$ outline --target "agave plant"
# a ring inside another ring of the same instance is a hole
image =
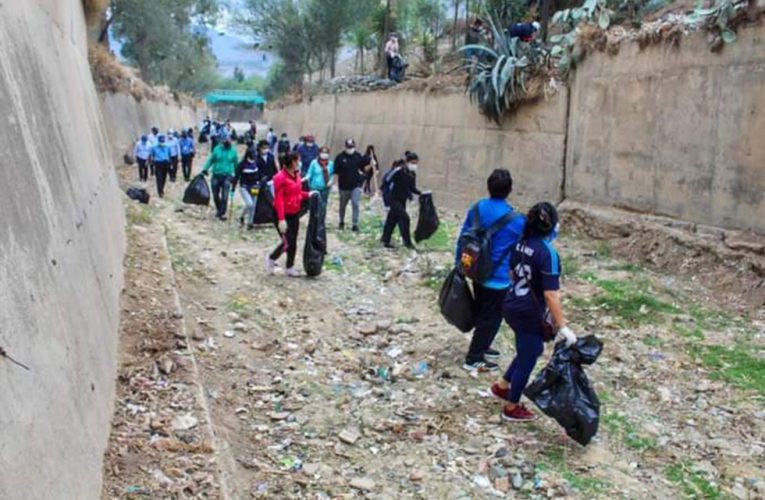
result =
[[[489,16],[487,20],[492,32],[492,46],[473,44],[463,46],[460,50],[473,56],[462,67],[470,72],[466,89],[472,102],[478,106],[482,114],[500,124],[503,116],[507,111],[513,109],[522,98],[526,91],[525,83],[529,66],[529,60],[520,48],[518,39],[507,36],[503,30],[497,29],[497,23]]]

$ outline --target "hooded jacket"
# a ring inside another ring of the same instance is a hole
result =
[[[282,169],[273,179],[274,199],[274,207],[279,221],[284,220],[286,215],[294,215],[300,212],[301,205],[303,200],[308,199],[309,193],[303,190],[301,177],[298,171],[291,175],[286,169]]]

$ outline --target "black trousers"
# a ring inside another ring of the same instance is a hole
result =
[[[155,163],[154,161],[150,159],[148,163],[149,163],[150,173],[151,176],[155,176]]]
[[[213,175],[211,181],[211,188],[216,208],[216,215],[219,217],[225,216],[227,208],[231,182],[231,177],[224,175]]]
[[[170,162],[164,161],[155,162],[155,171],[157,191],[159,197],[164,197],[164,188],[166,183],[167,177],[168,172],[170,167]]]
[[[383,230],[382,241],[386,245],[391,243],[392,234],[396,225],[398,225],[401,236],[406,246],[412,246],[410,231],[410,219],[406,211],[406,204],[394,199],[391,202]]]
[[[148,181],[148,171],[147,160],[139,158],[135,158],[138,166],[139,176],[139,181]]]
[[[282,235],[282,242],[275,248],[270,257],[272,260],[276,260],[284,253],[286,245],[287,259],[286,266],[288,269],[293,267],[297,248],[297,243],[299,228],[299,214],[293,215],[286,215],[285,220],[287,224],[287,230],[285,235]]]
[[[182,173],[183,171],[184,180],[188,182],[190,179],[192,169],[192,165],[194,156],[192,155],[182,155],[181,157]]]
[[[170,181],[175,182],[176,180],[179,162],[179,160],[178,156],[171,156],[171,158],[169,172]]]
[[[466,363],[471,363],[484,360],[484,354],[491,346],[502,323],[502,305],[508,289],[495,289],[484,287],[479,284],[474,284],[474,292],[478,311],[476,317],[473,335],[466,358]]]

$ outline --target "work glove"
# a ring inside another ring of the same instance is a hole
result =
[[[280,220],[278,223],[278,230],[281,234],[285,234],[287,230],[287,224],[285,220]]]
[[[558,330],[558,334],[564,337],[566,343],[566,347],[569,347],[576,343],[578,337],[574,333],[568,326],[564,326],[564,327]]]

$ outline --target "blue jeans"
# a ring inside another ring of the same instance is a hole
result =
[[[231,177],[227,175],[213,175],[211,181],[211,187],[215,205],[216,207],[216,213],[217,217],[221,217],[225,216],[227,208],[231,182]]]
[[[533,370],[539,357],[543,353],[544,345],[541,331],[524,332],[513,328],[515,335],[515,339],[516,355],[505,373],[504,378],[510,385],[510,393],[509,398],[510,402],[517,404],[520,400],[523,390],[526,386]]]

